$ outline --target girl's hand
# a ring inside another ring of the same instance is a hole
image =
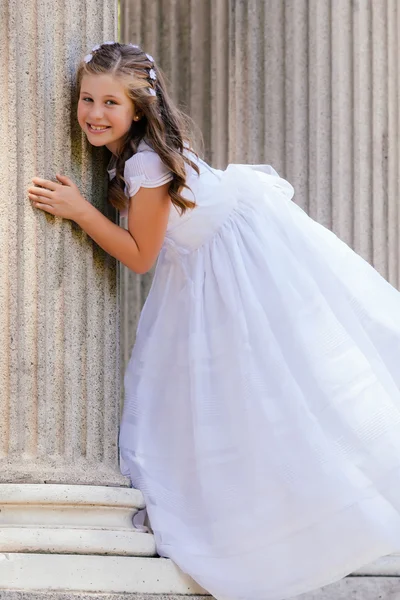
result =
[[[55,216],[73,220],[79,219],[88,204],[87,200],[81,195],[79,189],[71,179],[66,176],[56,174],[57,179],[62,183],[55,182],[35,177],[31,181],[39,187],[32,187],[28,188],[28,194],[33,206]]]

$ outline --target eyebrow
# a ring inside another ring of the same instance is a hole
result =
[[[114,98],[119,100],[121,99],[117,96],[113,95],[107,95],[103,96],[106,98],[107,97]],[[81,91],[81,94],[85,94],[92,95],[89,92]]]

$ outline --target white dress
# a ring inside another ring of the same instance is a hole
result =
[[[219,600],[281,600],[323,586],[382,556],[400,551],[400,293],[334,234],[307,216],[292,200],[293,187],[268,166],[230,164],[225,171],[213,169],[200,160],[200,177],[188,167],[188,181],[198,205],[181,218],[173,206],[153,283],[139,321],[136,341],[125,375],[125,402],[120,434],[121,469],[143,493],[160,555],[169,557]],[[142,141],[137,153],[125,163],[128,196],[134,195],[141,186],[154,187],[172,178],[156,153]]]

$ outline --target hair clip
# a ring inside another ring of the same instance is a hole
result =
[[[101,46],[106,45],[112,45],[118,43],[114,41],[107,41],[100,44],[98,44],[93,47],[91,52],[93,52],[89,54],[88,54],[84,57],[84,61],[87,63],[91,61],[93,57],[93,55],[92,53],[95,52],[101,48]]]

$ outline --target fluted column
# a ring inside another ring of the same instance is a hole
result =
[[[196,132],[196,143],[204,142],[205,157],[215,166],[223,168],[227,162],[228,144],[228,46],[229,0],[200,0],[170,0],[166,2],[158,0],[121,0],[121,17],[120,40],[126,43],[131,42],[139,44],[154,56],[170,81],[171,96],[186,113],[190,114],[199,128]],[[152,272],[141,276],[131,272],[120,264],[121,310],[121,374],[122,378],[133,347],[139,314],[149,291],[152,279]],[[122,218],[120,223],[126,227],[126,219]]]
[[[180,594],[204,592],[167,560],[156,558],[154,536],[133,529],[132,518],[144,506],[143,497],[120,473],[118,461],[118,434],[120,413],[119,342],[119,285],[116,261],[102,251],[77,225],[33,208],[26,193],[34,175],[53,180],[57,172],[70,176],[85,196],[114,220],[117,216],[106,204],[106,157],[103,150],[90,147],[77,122],[77,91],[74,84],[78,62],[94,44],[117,37],[117,0],[38,0],[28,4],[15,0],[0,0],[0,76],[2,82],[0,176],[0,585],[0,600],[75,598],[115,598],[122,593],[127,600],[137,598],[137,594]]]
[[[400,237],[399,112],[399,86],[398,65],[400,54],[398,39],[400,8],[396,0],[121,0],[121,41],[139,43],[154,56],[168,77],[173,97],[193,118],[203,133],[206,159],[214,166],[223,168],[230,162],[269,163],[296,187],[295,201],[315,219],[331,229],[367,260],[395,286],[400,287],[399,241]],[[122,277],[124,303],[121,309],[124,316],[122,371],[126,365],[134,340],[137,317],[148,291],[150,281],[124,271]]]
[[[232,82],[232,103],[236,101],[232,132],[241,128],[233,158],[240,161],[264,160],[270,162],[292,182],[296,190],[296,200],[314,218],[331,229],[371,263],[395,286],[400,286],[398,251],[399,244],[398,83],[398,39],[399,3],[389,0],[302,0],[278,2],[251,0],[247,2],[233,1],[231,15],[236,28],[234,62],[239,71]],[[246,104],[251,116],[251,127],[245,127],[237,109]],[[240,74],[250,67],[252,71],[252,84],[244,86]],[[256,59],[257,69],[253,69],[248,56]],[[259,76],[264,80],[264,94],[260,91]]]
[[[171,568],[149,558],[155,554],[154,536],[134,531],[131,517],[144,506],[141,492],[129,488],[129,481],[120,474],[118,462],[119,390],[119,311],[116,261],[104,253],[77,225],[32,208],[26,192],[34,175],[54,180],[57,172],[70,176],[87,198],[105,212],[106,159],[103,150],[92,150],[77,123],[77,91],[73,85],[78,62],[93,44],[116,36],[116,0],[64,0],[27,2],[0,0],[0,69],[1,87],[0,120],[2,148],[0,154],[0,581],[0,598],[8,600],[13,592],[57,590],[127,592],[156,591],[153,580],[163,592],[172,589],[182,592],[189,588]]]
[[[358,252],[395,286],[400,287],[400,233],[399,114],[400,6],[397,0],[121,0],[121,41],[140,44],[155,57],[169,79],[172,96],[192,117],[203,132],[206,159],[215,167],[224,168],[229,162],[268,163],[293,184],[296,191],[294,200],[316,220],[332,230]],[[400,574],[400,556],[394,555],[360,569],[354,576],[306,597],[343,598],[352,593],[371,600],[377,589],[389,593]],[[122,335],[122,373],[130,354],[135,334],[134,328],[151,281],[124,271],[122,283],[124,324]]]
[[[94,0],[45,2],[23,4],[17,0],[1,0],[2,55],[8,58],[0,63],[3,100],[0,107],[3,130],[0,174],[2,197],[0,205],[1,300],[0,321],[0,482],[128,485],[128,481],[119,474],[117,439],[119,416],[118,298],[115,261],[94,244],[87,235],[70,221],[55,218],[31,206],[27,194],[33,175],[54,180],[56,171],[71,176],[83,193],[101,209],[105,210],[105,184],[103,151],[93,151],[82,134],[76,119],[76,96],[71,100],[71,90],[78,61],[87,50],[88,43],[113,36],[115,24],[112,0],[103,3],[101,11]]]

